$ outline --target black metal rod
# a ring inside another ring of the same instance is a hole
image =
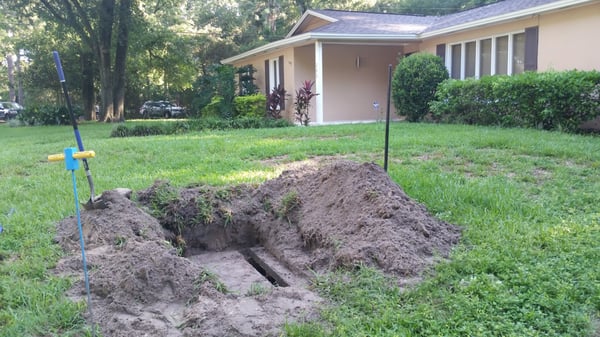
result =
[[[387,172],[388,167],[389,141],[390,112],[391,93],[392,73],[392,66],[390,63],[388,66],[388,85],[387,102],[386,121],[385,138],[384,161],[384,170]]]

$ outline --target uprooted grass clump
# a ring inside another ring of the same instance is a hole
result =
[[[179,251],[184,256],[189,248],[195,248],[206,249],[207,233],[220,230],[224,230],[234,222],[234,213],[231,201],[237,197],[243,197],[246,193],[243,186],[235,187],[216,187],[192,185],[185,188],[176,188],[166,181],[156,181],[154,185],[145,190],[138,192],[137,197],[138,202],[148,208],[150,212],[170,234],[169,238],[171,242]],[[223,243],[224,248],[231,243]]]

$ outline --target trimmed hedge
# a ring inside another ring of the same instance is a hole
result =
[[[233,101],[235,116],[238,117],[245,117],[260,118],[265,117],[266,113],[266,96],[263,94],[258,93],[258,94],[249,95],[245,96],[236,96]]]
[[[155,135],[169,135],[185,133],[191,131],[217,130],[240,129],[263,128],[277,128],[294,126],[289,121],[282,119],[275,119],[244,117],[232,119],[211,118],[193,119],[185,121],[163,122],[159,124],[149,123],[128,125],[124,124],[120,124],[113,128],[111,133],[111,137],[150,136]]]
[[[573,71],[535,73],[529,72],[513,76],[487,76],[480,79],[454,80],[447,80],[439,84],[434,101],[430,102],[430,108],[435,119],[442,122],[461,123],[483,125],[495,125],[509,127],[523,127],[570,132],[579,132],[581,123],[591,120],[600,115],[600,71]]]
[[[55,105],[41,105],[37,106],[33,105],[28,107],[25,110],[20,112],[17,116],[18,119],[26,125],[64,125],[71,124],[70,116],[67,107]],[[73,106],[74,114],[76,119],[83,115],[82,110],[77,106]]]

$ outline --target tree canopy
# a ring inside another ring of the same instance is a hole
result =
[[[47,100],[61,104],[60,89],[51,55],[52,50],[59,50],[69,86],[77,102],[86,113],[86,118],[95,118],[95,105],[100,105],[102,118],[107,121],[122,120],[126,110],[132,111],[145,100],[166,99],[188,104],[206,88],[201,79],[215,71],[215,65],[222,59],[240,52],[283,38],[302,14],[309,9],[337,9],[431,15],[440,15],[490,3],[496,0],[239,0],[70,0],[52,1],[15,0],[0,2],[0,37],[5,53],[0,69],[0,96],[7,99],[14,90],[17,82],[25,89],[25,105]],[[16,61],[18,56],[19,71],[10,68],[10,60]],[[15,77],[9,82],[9,73]]]

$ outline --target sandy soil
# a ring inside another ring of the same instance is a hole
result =
[[[221,188],[198,186],[177,189],[162,181],[136,194],[136,201],[131,201],[123,191],[107,191],[101,196],[107,208],[82,212],[82,219],[90,277],[93,317],[86,317],[100,326],[103,336],[279,336],[284,323],[318,319],[318,309],[326,302],[309,288],[312,272],[325,273],[338,268],[374,267],[397,279],[400,286],[414,284],[426,268],[447,255],[460,238],[460,228],[431,217],[423,205],[411,200],[377,164],[335,161],[324,165],[298,166],[259,186],[240,185]],[[85,300],[76,218],[70,217],[58,223],[56,241],[68,252],[55,269],[58,274],[73,276],[78,280],[68,294],[75,300]]]

